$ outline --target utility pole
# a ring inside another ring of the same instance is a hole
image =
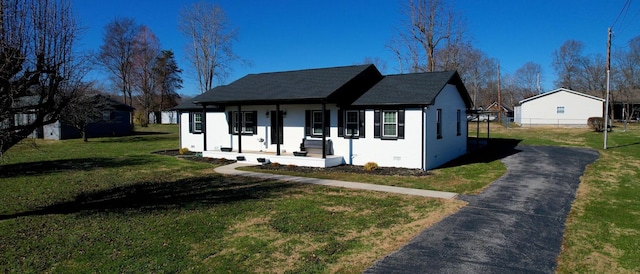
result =
[[[500,65],[498,62],[497,71],[497,83],[498,101],[498,121],[502,122],[502,105],[501,96],[500,71]]]
[[[606,83],[607,81],[605,108],[605,114],[604,137],[604,149],[607,149],[608,134],[609,126],[609,107],[610,85],[610,57],[611,41],[612,31],[611,26],[608,30],[607,52],[606,71]]]
[[[540,78],[540,74],[538,71],[536,79],[537,87],[537,93],[538,95],[541,94]]]

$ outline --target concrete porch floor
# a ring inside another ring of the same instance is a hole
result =
[[[203,157],[216,158],[222,158],[232,160],[237,160],[241,162],[256,164],[260,164],[264,162],[269,163],[278,163],[284,165],[290,165],[314,167],[319,167],[323,168],[341,165],[345,163],[344,157],[336,155],[328,155],[323,160],[322,155],[314,154],[309,154],[306,156],[294,156],[292,152],[282,153],[278,156],[273,152],[249,151],[244,151],[241,153],[234,151],[227,152],[221,151],[204,151],[202,154]],[[259,159],[264,160],[263,162],[257,160]]]

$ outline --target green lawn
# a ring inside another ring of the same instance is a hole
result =
[[[396,249],[421,230],[460,208],[462,202],[441,200],[390,194],[224,176],[215,173],[211,164],[199,163],[149,153],[156,150],[177,148],[177,126],[154,126],[129,137],[92,139],[87,143],[77,140],[53,141],[27,141],[11,149],[1,161],[0,174],[0,272],[29,273],[121,272],[221,272],[242,273],[253,272],[324,273],[329,272],[358,273],[382,256]]]
[[[534,128],[518,128],[506,129],[500,126],[492,126],[491,137],[520,139],[523,144],[536,145],[552,145],[587,147],[599,150],[600,157],[596,162],[587,167],[568,218],[562,250],[558,260],[558,273],[640,273],[640,124],[630,124],[625,132],[622,124],[616,124],[609,136],[608,149],[604,150],[603,134],[584,129]]]
[[[26,142],[11,149],[0,163],[0,271],[13,273],[126,272],[196,272],[359,273],[377,259],[399,247],[419,231],[458,209],[463,203],[390,194],[224,176],[213,172],[213,166],[149,153],[156,150],[177,148],[177,128],[173,126],[155,126],[128,137],[91,139],[87,144],[77,140]],[[501,144],[559,145],[589,147],[599,150],[601,158],[587,168],[568,219],[562,252],[558,260],[558,273],[640,273],[640,167],[640,126],[631,125],[625,133],[618,126],[610,134],[609,150],[602,150],[602,134],[583,129],[531,128],[504,129],[494,124],[491,134]],[[470,193],[480,190],[490,178],[475,180],[488,167],[493,178],[503,168],[497,159],[510,151],[486,150],[461,159],[456,163],[433,172],[442,179],[429,183],[417,182],[424,187]],[[378,178],[398,185],[406,178]],[[447,186],[464,180],[456,187]]]

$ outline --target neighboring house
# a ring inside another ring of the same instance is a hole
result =
[[[524,125],[544,125],[567,126],[586,126],[589,117],[603,117],[604,103],[604,99],[582,93],[564,88],[560,88],[525,99],[520,101],[518,106],[514,108],[515,116],[514,120],[517,124]]]
[[[636,89],[626,93],[616,92],[611,97],[611,105],[609,105],[613,108],[609,110],[612,115],[614,120],[629,120],[640,121],[640,90]]]
[[[164,110],[166,111],[154,112],[150,112],[149,115],[149,123],[154,124],[178,124],[179,116],[178,111],[174,110]]]
[[[119,102],[109,97],[101,95],[94,95],[94,101],[101,114],[99,118],[93,118],[91,122],[86,125],[86,133],[88,138],[115,136],[123,136],[131,134],[132,129],[131,122],[131,116],[134,108],[128,105]],[[44,125],[42,130],[44,139],[60,140],[65,139],[81,138],[81,132],[62,119],[50,124]]]
[[[346,164],[363,165],[368,162],[375,162],[381,166],[432,169],[465,154],[467,150],[467,134],[466,111],[473,104],[457,72],[435,72],[384,76],[372,65],[353,66],[255,74],[248,75],[228,85],[217,87],[173,109],[180,111],[180,146],[202,153],[204,157],[238,159],[253,162],[276,162],[283,164],[324,167]],[[294,157],[307,153],[306,157]]]
[[[498,103],[495,101],[485,108],[485,111],[496,113],[500,112],[508,117],[513,117],[514,115],[514,111],[510,108],[507,106],[503,104],[500,104],[500,108],[498,104]]]

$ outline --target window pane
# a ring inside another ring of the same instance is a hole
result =
[[[314,123],[322,123],[322,118],[323,120],[322,114],[323,113],[319,111],[315,111],[314,113],[313,111],[313,119]]]
[[[358,112],[350,111],[348,111],[347,114],[347,123],[357,123],[358,121]]]
[[[384,130],[383,135],[386,136],[396,136],[396,125],[394,124],[385,124],[384,126]]]
[[[384,112],[384,116],[383,120],[385,124],[388,123],[396,123],[396,112]]]

